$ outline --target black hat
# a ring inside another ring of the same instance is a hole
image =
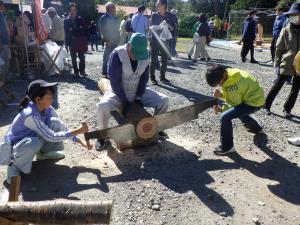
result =
[[[283,14],[290,16],[288,15],[295,14],[300,14],[300,2],[296,2],[295,4],[294,2],[288,12],[287,12]]]
[[[32,82],[28,85],[26,92],[26,96],[27,94],[31,99],[35,98],[36,95],[44,88],[53,87],[57,85],[58,84],[57,82],[53,83],[50,83],[43,80],[36,80]]]
[[[158,0],[159,3],[163,5],[167,5],[168,3],[168,1],[166,0]]]
[[[145,10],[145,6],[144,5],[140,5],[138,8],[138,11],[141,12]]]
[[[249,16],[257,13],[257,10],[251,10],[248,15],[249,15]]]

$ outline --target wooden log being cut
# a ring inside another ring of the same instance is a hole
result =
[[[112,201],[91,202],[87,201],[71,201],[63,200],[61,201],[52,201],[30,202],[18,202],[0,203],[0,217],[16,223],[50,224],[73,225],[80,224],[108,224],[110,223],[112,208]]]
[[[122,111],[121,107],[112,113],[119,125],[122,125],[126,123],[132,123],[135,127],[135,131],[138,138],[134,140],[130,140],[126,142],[120,142],[116,144],[120,150],[131,148],[135,148],[141,146],[153,144],[157,143],[158,139],[158,134],[157,127],[158,129],[158,124],[155,118],[148,112],[142,107],[132,102],[132,106],[130,108],[124,121],[119,121],[122,117],[121,113]],[[111,86],[109,80],[102,77],[98,82],[98,87],[101,94],[105,94],[106,92],[111,91]]]

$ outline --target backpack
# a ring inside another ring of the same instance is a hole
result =
[[[125,31],[128,32],[133,32],[133,29],[131,25],[131,19],[127,19],[126,23],[125,24]]]

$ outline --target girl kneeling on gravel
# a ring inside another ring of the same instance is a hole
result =
[[[259,110],[265,103],[264,93],[257,80],[245,71],[232,68],[227,68],[221,65],[214,65],[209,67],[206,73],[206,80],[209,85],[213,87],[220,86],[221,90],[216,88],[214,92],[214,97],[223,100],[224,102],[223,106],[215,105],[214,108],[215,113],[221,112],[221,133],[220,137],[221,141],[221,145],[215,149],[214,153],[217,155],[225,155],[234,151],[232,120],[238,118],[240,119],[249,132],[256,133],[254,134],[262,133],[262,128],[255,119],[249,116]]]
[[[76,137],[76,135],[89,131],[86,125],[72,131],[68,130],[61,120],[59,119],[55,109],[51,106],[55,87],[58,83],[51,83],[41,80],[37,80],[30,83],[26,91],[26,95],[20,103],[19,108],[19,113],[14,119],[7,133],[0,143],[0,164],[4,165],[8,165],[6,182],[9,184],[12,176],[19,176],[21,172],[28,174],[30,173],[32,165],[32,161],[35,156],[37,160],[52,159],[60,159],[64,158],[64,153],[61,151],[64,147],[62,141],[73,137],[73,141],[77,142],[86,147],[81,140]]]

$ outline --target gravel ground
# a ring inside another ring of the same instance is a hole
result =
[[[274,115],[265,116],[262,111],[255,114],[256,118],[263,124],[266,135],[255,136],[247,132],[239,121],[234,121],[235,146],[238,153],[228,157],[215,157],[212,151],[219,143],[219,118],[210,109],[200,114],[198,119],[168,130],[170,139],[153,146],[120,152],[112,147],[103,152],[87,151],[69,141],[65,143],[66,158],[58,162],[33,162],[32,174],[22,176],[21,199],[25,201],[64,199],[99,200],[114,199],[114,207],[111,224],[144,224],[155,225],[170,224],[179,225],[256,224],[276,225],[281,224],[300,225],[300,186],[299,149],[288,144],[286,138],[299,134],[298,130],[299,116],[289,121],[282,117],[283,103],[291,87],[286,84],[273,104]],[[82,120],[86,120],[92,129],[96,129],[95,106],[100,96],[97,90],[97,80],[100,74],[102,52],[94,52],[87,55],[87,68],[88,78],[75,78],[67,74],[62,77],[51,77],[49,81],[58,81],[58,113],[70,128],[77,127]],[[170,96],[170,109],[176,109],[211,95],[213,90],[205,83],[204,74],[207,65],[203,63],[192,63],[186,60],[186,54],[168,66],[167,78],[172,81],[172,85],[160,85],[152,88]],[[275,76],[272,68],[266,64],[256,65],[248,63],[240,64],[238,51],[212,47],[207,50],[215,62],[247,70],[257,78],[267,93]],[[0,134],[3,135],[16,112],[15,108],[11,106],[0,111]],[[10,85],[20,98],[28,82],[18,81]],[[265,63],[270,57],[269,53],[256,52],[256,59]],[[6,174],[6,167],[0,167],[0,182],[4,181]],[[294,115],[300,115],[300,106],[298,101],[293,111]],[[116,124],[111,119],[111,125]]]

